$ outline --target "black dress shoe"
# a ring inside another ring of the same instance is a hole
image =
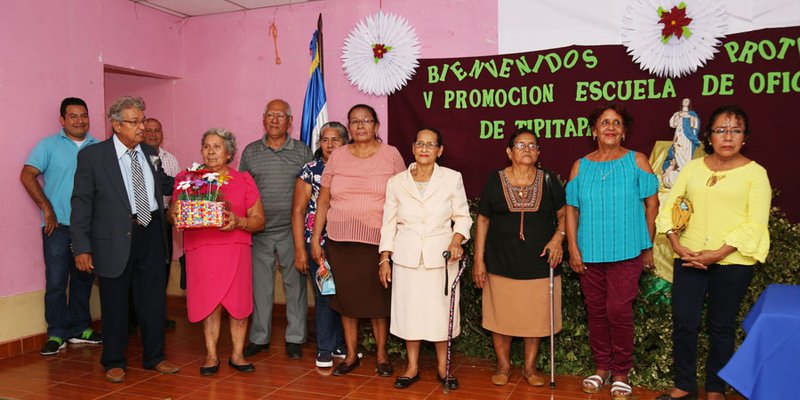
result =
[[[443,378],[439,376],[437,371],[437,381],[442,384],[446,384],[449,389],[451,390],[455,390],[459,388],[459,384],[457,378],[451,375],[446,379]]]
[[[200,369],[200,374],[204,376],[209,376],[218,373],[219,369],[219,361],[216,365],[212,366],[201,366]]]
[[[360,365],[361,359],[356,357],[356,361],[349,365],[344,362],[339,363],[332,371],[332,375],[337,376],[343,376],[350,372],[356,368]]]
[[[246,357],[250,357],[260,352],[269,350],[269,343],[263,344],[256,344],[251,342],[243,349],[243,355]]]
[[[228,361],[229,366],[240,372],[247,372],[247,373],[256,371],[255,370],[255,366],[251,363],[240,365],[234,364],[230,358]]]
[[[669,393],[663,394],[657,397],[656,400],[697,400],[697,393],[695,392],[690,392],[680,397],[672,397]]]
[[[380,377],[390,377],[393,373],[393,369],[392,365],[388,362],[384,363],[378,363],[376,367],[376,371]]]
[[[400,389],[404,389],[409,387],[420,379],[419,372],[413,377],[401,376],[396,378],[394,385],[394,387]]]
[[[302,356],[302,352],[301,345],[296,343],[291,343],[287,342],[285,345],[287,356],[292,359],[300,359]]]

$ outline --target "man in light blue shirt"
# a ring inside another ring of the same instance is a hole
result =
[[[46,283],[45,300],[45,319],[48,325],[48,339],[41,351],[41,355],[53,355],[66,346],[66,341],[73,343],[102,343],[101,336],[90,328],[91,319],[89,303],[94,275],[76,269],[72,252],[69,229],[71,209],[70,203],[78,151],[98,141],[87,133],[90,126],[87,105],[82,99],[69,97],[63,100],[60,107],[62,131],[42,139],[31,152],[22,170],[20,179],[31,198],[41,210],[43,215],[42,235],[44,254]],[[44,189],[37,179],[39,175],[43,175]]]

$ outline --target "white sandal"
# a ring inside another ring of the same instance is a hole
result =
[[[590,376],[589,376],[583,380],[583,390],[585,393],[592,394],[598,393],[600,389],[603,385],[608,384],[610,379],[610,373],[604,378],[599,375],[595,374]]]
[[[615,381],[611,386],[610,390],[612,399],[617,400],[624,400],[629,399],[632,393],[632,387],[628,384],[624,382],[620,381]]]

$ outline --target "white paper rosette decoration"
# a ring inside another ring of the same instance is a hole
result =
[[[660,77],[679,77],[693,73],[716,53],[727,26],[727,15],[722,1],[697,0],[693,1],[657,0],[634,0],[628,7],[623,20],[622,41],[635,62],[639,63],[641,68]]]
[[[350,82],[363,92],[374,95],[388,95],[404,86],[415,72],[418,62],[420,46],[414,29],[407,22],[404,18],[393,14],[384,14],[380,11],[375,15],[366,17],[363,21],[359,22],[346,39],[342,52],[343,68]]]

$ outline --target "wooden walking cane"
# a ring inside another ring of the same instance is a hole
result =
[[[466,267],[465,259],[462,257],[459,261],[459,269],[450,287],[450,298],[449,313],[448,334],[446,360],[446,371],[444,379],[442,381],[442,387],[443,393],[449,393],[451,380],[450,379],[451,352],[454,318],[455,300],[456,288]],[[442,253],[445,260],[445,278],[445,296],[448,296],[448,279],[447,264],[451,254],[449,250]]]

